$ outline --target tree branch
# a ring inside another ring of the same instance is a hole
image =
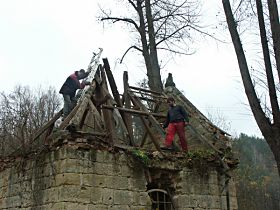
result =
[[[143,52],[143,50],[138,47],[134,45],[135,46],[130,46],[125,52],[122,57],[120,61],[121,64],[123,60],[126,55],[131,49],[135,49],[141,52]]]
[[[139,31],[139,27],[135,21],[129,18],[125,18],[113,17],[103,17],[105,18],[101,18],[101,21],[111,20],[114,24],[115,23],[119,21],[124,22],[130,23],[130,24],[134,25],[134,26],[137,30],[138,31]]]

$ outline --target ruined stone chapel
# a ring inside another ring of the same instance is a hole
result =
[[[102,50],[90,61],[91,75],[86,79],[91,81],[91,85],[78,93],[79,99],[76,106],[63,122],[61,120],[62,110],[34,134],[33,139],[41,147],[22,158],[11,157],[1,168],[0,175],[0,209],[49,210],[216,210],[238,210],[234,179],[232,173],[239,161],[232,155],[229,134],[216,126],[210,121],[176,88],[171,75],[163,92],[152,91],[141,87],[130,86],[127,71],[123,75],[123,81],[124,93],[120,94],[117,87],[107,59],[103,59],[103,65],[99,61]],[[166,100],[168,96],[172,96],[178,104],[182,105],[188,112],[190,120],[190,126],[185,127],[186,138],[190,149],[187,153],[180,150],[177,137],[175,137],[174,151],[161,150],[165,133],[161,125],[165,120],[168,107]]]

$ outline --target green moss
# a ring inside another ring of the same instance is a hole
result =
[[[215,152],[212,150],[202,149],[198,149],[200,150],[189,151],[191,152],[186,153],[186,157],[188,160],[188,162],[192,168],[198,172],[198,174],[203,175],[209,174],[208,173],[209,169],[210,165],[209,166],[209,161],[215,160]]]
[[[150,160],[148,156],[145,152],[141,150],[136,149],[132,151],[132,155],[137,159],[143,163],[143,164],[148,165]]]
[[[212,158],[215,154],[216,153],[212,150],[202,149],[197,150],[189,151],[190,152],[186,153],[186,157],[190,159],[197,159],[195,160],[202,159],[207,159]]]

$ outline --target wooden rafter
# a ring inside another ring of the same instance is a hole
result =
[[[104,122],[108,132],[110,140],[111,141],[107,143],[114,145],[114,144],[116,140],[116,134],[113,123],[113,118],[112,111],[110,110],[103,110],[103,112]],[[106,80],[106,76],[104,70],[104,68],[101,68],[101,77],[102,81],[101,86],[101,94],[99,94],[103,97],[105,97],[109,91],[108,92],[108,88]],[[108,102],[110,106],[111,105],[110,100],[107,100],[107,104]]]
[[[129,96],[127,92],[129,86],[128,79],[128,74],[126,70],[123,75],[123,79],[124,91],[123,97],[124,105],[126,109],[130,109],[131,107],[131,102]],[[132,120],[132,116],[130,114],[126,113],[124,115],[124,121],[127,128],[130,139],[132,145],[135,145],[133,133]]]
[[[147,113],[150,113],[148,109],[145,105],[141,103],[140,99],[131,92],[129,90],[129,93],[127,94],[129,94],[131,99],[135,106],[139,107],[141,111],[143,111]],[[153,115],[149,114],[148,117],[148,118],[152,124],[161,135],[164,135],[164,131],[160,124]]]
[[[113,75],[110,68],[109,63],[107,59],[103,59],[104,67],[109,83],[109,84],[111,88],[112,93],[116,102],[117,107],[119,107],[119,108],[123,106],[122,102],[120,98],[120,95],[117,88]],[[122,110],[117,110],[117,112],[119,112],[122,119],[120,120],[125,123],[123,124],[125,125],[124,127],[127,132],[129,140],[130,140],[131,145],[135,145],[135,141],[134,143],[131,127],[131,126],[130,122],[126,121],[128,120],[125,114]]]
[[[89,104],[90,110],[91,110],[93,115],[94,115],[94,122],[96,123],[94,123],[99,131],[102,130],[103,130],[103,122],[101,118],[100,114],[97,109],[94,105],[92,101],[93,100],[89,100]]]
[[[153,113],[145,111],[133,109],[129,109],[125,108],[116,107],[108,105],[102,105],[102,108],[105,109],[117,109],[123,111],[127,113],[138,115],[148,116],[151,115],[155,117],[164,118],[167,116],[164,114],[157,113]]]
[[[45,131],[57,121],[61,116],[63,112],[62,108],[54,117],[40,128],[35,134],[32,141],[34,141]]]
[[[159,152],[161,152],[160,145],[158,141],[151,130],[150,131],[150,127],[144,118],[142,116],[140,117],[152,140],[156,148]],[[131,100],[134,105],[140,108],[140,110],[147,112],[148,112],[147,108],[143,105],[139,99],[130,91],[128,91],[128,95],[129,95]],[[154,127],[158,129],[162,129],[160,126],[160,125],[156,119],[152,115],[148,115],[148,119]],[[165,131],[161,130],[160,132],[164,132]]]
[[[74,115],[72,119],[71,119],[69,123],[70,125],[74,125],[78,127],[79,128],[81,128],[81,121],[83,117],[84,113],[85,113],[88,106],[89,100],[90,100],[89,97],[91,96],[87,95],[86,95],[80,104],[79,107],[76,112],[75,117]]]

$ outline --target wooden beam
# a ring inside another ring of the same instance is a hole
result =
[[[151,138],[153,143],[154,143],[155,146],[157,150],[161,153],[162,153],[160,146],[159,142],[158,144],[158,139],[154,136],[153,132],[150,127],[146,119],[142,116],[140,116],[140,118],[145,127]]]
[[[106,137],[107,135],[106,133],[102,132],[98,132],[96,131],[92,132],[76,131],[74,132],[70,135],[75,136],[79,135],[79,137],[88,138],[92,136]]]
[[[141,142],[140,147],[143,147],[147,139],[148,133],[147,131],[146,131],[143,137]],[[158,109],[160,104],[158,102],[155,106],[154,111],[155,113]],[[164,118],[166,118],[166,115],[164,115]],[[149,125],[150,127],[150,124]]]
[[[190,125],[188,125],[187,128],[189,128],[189,129],[194,135],[198,137],[199,141],[200,140],[210,147],[216,152],[221,155],[224,153],[219,150],[211,143],[203,136],[198,133],[195,128],[194,128]]]
[[[113,123],[114,121],[112,113],[112,111],[107,110],[103,110],[103,114],[104,120],[108,133],[109,139],[110,137],[111,142],[107,142],[110,144],[114,145],[114,144],[116,140],[116,134]],[[103,97],[109,92],[106,80],[105,71],[104,73],[104,68],[101,68],[101,77],[102,81],[101,88],[101,96],[103,96]],[[110,103],[108,100],[107,103]]]
[[[125,112],[130,113],[137,115],[141,115],[148,116],[150,115],[161,118],[166,118],[166,115],[164,114],[156,113],[152,113],[144,111],[139,110],[131,109],[116,107],[108,105],[102,105],[101,108],[104,109],[117,109]]]
[[[140,90],[145,92],[152,93],[157,95],[161,95],[162,93],[159,92],[146,89],[137,87],[129,86],[130,89]]]
[[[115,80],[111,71],[108,60],[106,59],[107,58],[103,59],[104,66],[105,72],[106,72],[109,83],[109,84],[111,88],[112,93],[117,104],[117,107],[121,107],[123,106],[122,102],[120,98],[120,95],[118,91],[117,86],[115,82]],[[118,120],[122,121],[122,124],[126,126],[125,127],[124,129],[127,131],[128,135],[128,139],[129,138],[132,145],[136,145],[135,144],[133,140],[133,137],[131,133],[131,131],[129,127],[129,124],[126,119],[125,112],[124,114],[121,110],[120,113],[120,119]]]
[[[61,109],[51,120],[46,123],[35,133],[33,138],[32,141],[34,141],[45,131],[56,122],[56,120],[60,118],[63,113],[63,109]]]
[[[149,133],[154,144],[157,150],[162,153],[159,142],[158,141],[155,137],[153,133],[150,128],[150,127],[146,121],[147,120],[142,117],[144,116],[140,116],[141,119],[148,132]],[[135,106],[137,106],[142,110],[147,112],[147,108],[143,105],[137,97],[132,94],[134,93],[129,92],[130,97],[132,102]],[[158,130],[157,126],[159,126],[162,131],[163,132],[164,132],[157,121],[152,115],[148,115],[148,118],[149,120],[152,124]]]
[[[72,125],[78,126],[79,130],[81,127],[81,122],[88,106],[89,100],[90,95],[89,97],[89,95],[85,95],[84,99],[81,102],[79,107],[76,112],[75,116],[70,120],[69,124],[74,124]]]
[[[140,147],[143,147],[146,141],[148,134],[148,132],[146,131],[143,137],[141,142]]]
[[[128,72],[126,71],[125,70],[123,76],[124,94],[123,93],[124,104],[126,109],[130,109],[131,107],[131,103],[130,98],[128,94],[128,90],[129,86],[128,81]],[[136,145],[135,144],[133,133],[132,120],[132,116],[126,113],[124,115],[124,122],[127,128],[130,140],[132,145]]]
[[[122,107],[122,103],[120,97],[117,86],[114,79],[112,72],[110,68],[110,66],[107,58],[103,58],[102,60],[103,60],[105,72],[106,72],[110,87],[111,87],[111,90],[118,107]]]
[[[58,128],[60,130],[61,130],[65,129],[67,125],[68,125],[70,121],[76,113],[80,105],[81,104],[77,104],[74,108],[70,113],[64,120],[60,125]]]
[[[168,99],[164,97],[157,97],[157,99],[153,99],[156,97],[152,96],[151,97],[153,98],[151,98],[140,96],[137,97],[141,100],[143,100],[156,103],[161,102],[164,100]]]
[[[93,112],[94,118],[96,123],[95,123],[97,126],[98,130],[103,130],[103,122],[99,112],[98,112],[97,108],[96,108],[91,100],[89,100],[89,106],[92,112]]]
[[[139,99],[143,100],[152,101],[166,101],[168,97],[160,95],[158,95],[150,93],[139,91],[135,91],[131,89],[128,90],[132,92],[139,97]]]
[[[93,102],[95,105],[97,109],[101,116],[102,116],[103,112],[102,114],[101,109],[99,105],[98,104],[100,100],[101,99],[106,98],[103,95],[101,84],[102,83],[98,83],[98,81],[96,86],[95,93],[93,96],[92,94]],[[95,78],[99,78],[98,77],[96,73]],[[105,101],[101,101],[104,103],[108,100],[103,100]],[[100,79],[99,79],[100,81],[102,80]]]
[[[152,124],[161,135],[164,139],[165,137],[165,133],[163,129],[160,125],[160,124],[155,118],[153,115],[148,115],[148,118]],[[145,112],[149,112],[147,108],[143,105],[137,96],[136,96],[131,92],[129,92],[129,94],[133,103],[134,103],[134,105],[138,106],[140,109],[141,110]]]
[[[125,125],[120,113],[118,109],[115,107],[113,110],[113,115],[115,118],[117,123],[116,126],[117,130],[119,125],[122,130],[122,134],[125,139],[124,140],[126,141],[124,141],[128,146],[131,142],[130,137],[129,138],[129,133],[128,133],[126,125]],[[134,142],[132,142],[132,145],[135,146]]]

